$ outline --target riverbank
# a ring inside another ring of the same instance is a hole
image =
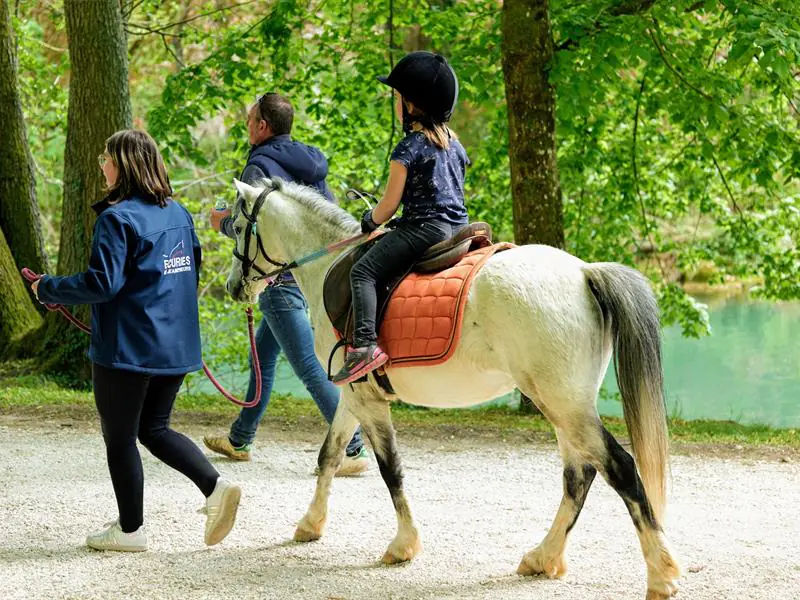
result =
[[[483,408],[442,410],[422,409],[398,403],[393,408],[393,421],[402,434],[430,438],[443,437],[469,437],[485,441],[489,439],[555,442],[552,426],[543,417],[523,414],[510,406],[488,406]],[[692,453],[700,450],[714,454],[772,456],[792,461],[800,458],[800,432],[796,429],[778,429],[760,425],[744,425],[729,421],[698,420],[694,421],[672,418],[670,422],[670,433],[675,453]],[[48,380],[38,376],[4,376],[0,369],[0,412],[8,423],[17,419],[27,422],[43,419],[61,419],[72,424],[96,421],[91,392],[65,389]],[[324,423],[312,401],[274,393],[265,421],[265,427],[294,436],[309,434],[311,440],[324,436]],[[236,413],[237,408],[217,394],[191,394],[181,393],[176,404],[176,422],[225,430]],[[624,420],[613,417],[603,417],[606,427],[617,437],[627,438]]]

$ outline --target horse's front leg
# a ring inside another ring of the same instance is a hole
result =
[[[397,533],[380,560],[387,565],[404,562],[413,558],[422,551],[422,546],[403,487],[403,469],[397,449],[397,442],[388,401],[383,398],[363,399],[364,427],[375,454],[384,482],[389,491],[397,518]]]
[[[346,394],[342,394],[338,407],[325,440],[318,455],[318,464],[319,472],[314,497],[306,513],[297,526],[294,536],[294,541],[307,542],[316,540],[321,537],[327,518],[327,509],[328,499],[333,478],[342,461],[346,446],[358,425],[358,421],[349,408]]]
[[[396,512],[398,527],[396,536],[391,542],[382,558],[383,564],[393,564],[408,561],[415,557],[422,549],[418,532],[413,520],[408,502],[403,489],[403,476],[400,458],[397,450],[395,430],[392,423],[389,402],[375,391],[368,388],[362,391],[363,395],[353,400],[353,410],[373,448],[382,478],[387,486]]]

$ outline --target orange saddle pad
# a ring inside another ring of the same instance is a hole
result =
[[[379,345],[389,355],[391,367],[414,366],[432,366],[446,361],[454,352],[460,338],[464,309],[472,281],[479,270],[494,253],[514,247],[512,243],[497,243],[468,253],[454,266],[436,273],[411,273],[396,287],[389,300],[379,330]]]

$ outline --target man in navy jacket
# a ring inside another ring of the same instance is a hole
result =
[[[339,401],[339,390],[328,379],[314,352],[313,332],[307,313],[307,304],[291,273],[284,273],[268,286],[259,297],[259,307],[264,316],[256,334],[257,352],[261,368],[262,386],[261,400],[255,407],[242,409],[227,436],[205,437],[204,442],[209,449],[236,460],[249,460],[258,425],[267,407],[273,385],[278,356],[283,352],[294,371],[316,403],[328,423],[332,421]],[[251,147],[246,164],[239,179],[249,184],[265,178],[280,178],[313,187],[332,202],[333,198],[326,182],[328,167],[327,160],[319,149],[293,140],[290,135],[294,113],[291,103],[281,95],[269,93],[260,97],[248,112],[247,127]],[[369,468],[359,429],[347,447],[345,459],[337,472],[338,476],[359,474]],[[211,227],[235,240],[230,211],[211,210]],[[252,369],[246,399],[251,401],[255,392],[255,375]]]

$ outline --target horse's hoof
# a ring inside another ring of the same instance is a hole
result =
[[[412,560],[416,555],[420,553],[422,548],[418,536],[413,539],[404,543],[393,540],[382,557],[381,562],[386,565],[398,564]]]
[[[648,589],[646,595],[646,600],[666,600],[674,596],[678,591],[678,585],[676,580],[680,577],[681,568],[668,550],[665,548],[657,554],[657,559],[652,566],[648,563]]]
[[[518,574],[524,576],[540,576],[552,579],[561,578],[566,574],[567,568],[566,562],[563,555],[546,559],[538,549],[536,549],[525,554],[517,569]]]
[[[677,593],[677,587],[668,594],[666,594],[653,590],[648,590],[646,596],[645,600],[668,600],[672,597]]]
[[[318,540],[322,536],[322,532],[324,524],[324,521],[315,526],[310,521],[306,515],[303,518],[297,526],[294,536],[294,541],[301,542],[309,542]]]

